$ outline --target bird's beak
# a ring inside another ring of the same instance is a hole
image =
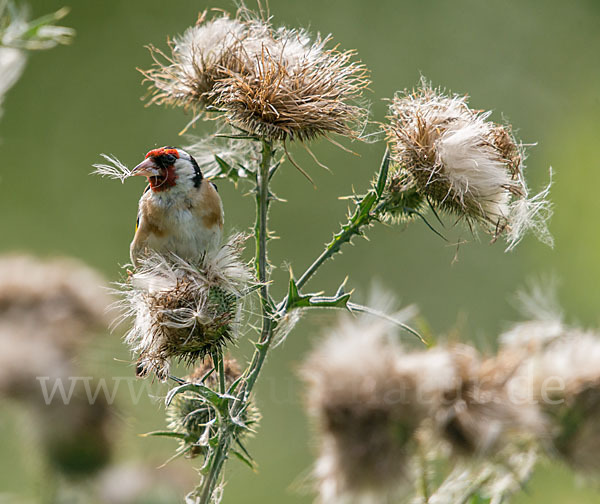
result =
[[[158,166],[154,162],[150,157],[136,166],[132,171],[132,175],[137,176],[143,176],[147,177],[160,176],[160,171]]]

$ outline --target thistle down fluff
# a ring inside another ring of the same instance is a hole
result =
[[[468,106],[467,97],[455,95],[449,96],[423,82],[416,91],[398,93],[391,101],[386,129],[393,163],[388,184],[386,213],[389,220],[405,214],[407,207],[415,211],[427,201],[435,207],[466,220],[468,224],[478,223],[495,238],[505,234],[508,251],[518,244],[526,231],[532,230],[543,243],[553,244],[546,223],[551,214],[551,207],[547,199],[550,186],[537,195],[531,196],[523,175],[524,150],[512,135],[510,127],[497,124],[489,120],[490,112],[473,110]]]
[[[353,60],[354,52],[327,48],[330,37],[311,39],[305,31],[285,28],[274,29],[269,19],[262,19],[243,7],[233,19],[225,12],[210,19],[203,13],[196,24],[170,43],[170,55],[154,47],[150,48],[155,63],[153,67],[142,72],[149,84],[152,96],[150,103],[181,106],[198,114],[201,110],[215,112],[231,124],[253,135],[270,140],[309,140],[317,136],[333,133],[355,138],[360,136],[368,111],[357,102],[369,83],[365,66]]]
[[[406,477],[405,469],[414,432],[426,411],[418,406],[413,393],[415,384],[394,373],[396,348],[389,336],[389,325],[365,316],[354,319],[347,315],[314,350],[302,366],[301,375],[306,384],[306,405],[318,435],[318,458],[313,470],[322,503],[346,502],[347,497],[355,496],[380,502],[394,496]]]
[[[251,278],[250,270],[239,260],[244,239],[242,234],[233,235],[216,253],[207,253],[196,265],[172,255],[167,256],[154,253],[145,258],[126,283],[121,284],[120,291],[124,298],[121,303],[124,318],[133,318],[133,325],[125,338],[134,353],[138,354],[137,373],[141,376],[153,371],[160,379],[166,379],[171,359],[184,360],[189,363],[219,351],[235,337],[241,310],[240,299]]]
[[[492,358],[484,359],[472,348],[465,346],[435,347],[427,351],[407,352],[394,341],[394,327],[368,317],[344,317],[315,348],[302,367],[302,376],[306,384],[306,407],[314,422],[318,437],[318,457],[314,471],[321,502],[386,502],[397,498],[409,484],[420,453],[441,443],[462,460],[486,459],[503,452],[512,457],[516,440],[534,442],[545,435],[547,423],[536,405],[513,402],[506,384],[520,363]],[[433,440],[425,447],[423,439]]]
[[[558,455],[574,468],[588,475],[596,473],[600,465],[598,455],[600,448],[600,428],[597,421],[600,410],[600,371],[598,367],[600,356],[600,337],[597,332],[568,327],[558,320],[550,321],[546,319],[523,322],[516,325],[502,337],[504,343],[501,355],[519,355],[521,364],[507,384],[510,394],[521,404],[537,403],[549,424],[548,437],[545,444],[552,455]],[[516,346],[516,336],[529,335],[529,344]]]
[[[77,260],[66,258],[40,259],[29,255],[11,254],[0,257],[0,393],[16,397],[39,397],[40,387],[36,377],[41,376],[59,377],[68,375],[72,368],[73,359],[89,336],[97,332],[108,330],[110,320],[106,313],[109,306],[114,300],[108,294],[105,280],[95,271]]]

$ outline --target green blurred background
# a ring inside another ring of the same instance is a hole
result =
[[[534,191],[547,183],[549,165],[555,170],[553,231],[556,248],[549,249],[528,236],[513,253],[504,254],[502,242],[491,246],[484,234],[478,243],[463,229],[446,229],[450,237],[470,240],[458,250],[448,245],[418,223],[406,229],[378,226],[335,261],[327,264],[309,287],[332,291],[348,273],[350,286],[365,300],[373,281],[394,292],[403,303],[417,303],[435,338],[450,334],[492,350],[497,334],[518,316],[510,298],[530,279],[554,274],[559,280],[559,295],[569,321],[596,327],[599,298],[598,233],[600,162],[596,150],[600,134],[600,2],[596,0],[513,0],[509,1],[445,0],[304,0],[300,2],[270,0],[275,25],[301,26],[323,34],[332,33],[342,48],[354,48],[372,73],[371,99],[374,119],[383,121],[387,98],[399,89],[416,85],[421,75],[455,92],[470,94],[473,108],[494,109],[494,120],[509,119],[523,143],[537,143],[529,151],[527,177]],[[142,181],[130,180],[124,185],[89,175],[101,152],[113,154],[132,167],[151,147],[186,143],[177,134],[190,118],[180,110],[144,106],[141,78],[135,67],[147,68],[152,62],[144,44],[165,45],[166,36],[178,34],[195,22],[199,11],[212,7],[234,9],[230,1],[71,1],[72,12],[62,23],[78,30],[74,45],[31,55],[23,77],[6,97],[0,128],[2,163],[0,170],[1,251],[31,251],[44,256],[62,254],[79,257],[115,281],[121,273],[119,265],[126,263]],[[328,313],[304,319],[284,344],[272,352],[256,392],[264,420],[250,448],[260,466],[256,475],[237,462],[229,463],[225,502],[312,502],[304,481],[314,455],[294,369],[331,320]],[[310,146],[332,174],[315,165],[301,147],[293,151],[298,162],[311,173],[319,189],[315,190],[288,162],[275,181],[275,192],[289,202],[273,205],[271,225],[281,239],[272,242],[271,259],[276,268],[274,290],[282,294],[289,263],[299,273],[319,251],[346,213],[346,203],[336,197],[365,189],[382,155],[382,144],[351,144],[359,158],[322,141]],[[119,400],[117,459],[150,458],[158,463],[173,453],[174,441],[138,438],[137,434],[165,426],[160,402],[144,400],[134,408],[125,392]],[[22,417],[10,406],[0,405],[0,491],[35,494],[35,446],[23,450],[23,435],[13,434]],[[565,466],[547,465],[539,469],[519,503],[599,503],[600,493],[579,484]],[[97,339],[83,359],[98,377],[130,376],[133,372],[118,333]],[[224,181],[218,185],[225,205],[227,230],[247,230],[253,218],[253,200]],[[63,7],[63,0],[30,0],[34,17]],[[242,340],[237,352],[242,358],[250,356],[250,344]],[[195,133],[210,132],[211,122],[197,125]],[[165,394],[162,385],[152,385],[155,395]]]

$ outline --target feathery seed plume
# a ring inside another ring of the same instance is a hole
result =
[[[154,253],[143,259],[140,266],[120,288],[124,299],[121,304],[124,312],[123,318],[133,318],[133,325],[126,337],[126,341],[131,347],[133,352],[139,354],[137,374],[143,376],[152,371],[163,381],[169,373],[169,360],[175,358],[189,363],[219,350],[235,338],[237,324],[240,314],[240,299],[251,278],[248,267],[240,260],[244,236],[237,233],[215,253],[207,253],[197,265],[174,256],[166,256]]]
[[[464,219],[470,224],[478,223],[495,238],[505,233],[509,251],[517,244],[527,230],[532,230],[543,243],[551,244],[552,240],[545,223],[551,214],[551,207],[547,199],[549,188],[534,196],[530,196],[523,174],[523,147],[515,141],[509,126],[503,126],[488,120],[491,113],[470,109],[465,96],[447,96],[424,81],[416,91],[397,94],[391,102],[386,130],[393,160],[387,191],[388,204],[386,210],[390,219],[406,212],[406,208],[417,210],[427,200],[435,207]]]
[[[185,148],[195,159],[205,177],[209,179],[228,178],[235,180],[248,177],[250,173],[254,171],[260,157],[258,144],[254,142],[241,142],[234,139],[219,138],[220,131],[217,136],[202,138],[196,138],[193,143]]]
[[[270,140],[308,140],[330,132],[358,139],[367,116],[367,110],[357,103],[369,83],[365,66],[353,60],[354,52],[327,48],[330,37],[311,39],[305,31],[285,28],[274,29],[269,19],[262,19],[247,9],[242,7],[233,20],[226,13],[209,20],[204,12],[196,25],[170,43],[171,55],[150,47],[155,63],[151,69],[142,72],[150,86],[152,94],[151,103],[179,106],[192,110],[195,115],[203,110],[216,112],[229,123],[253,135]]]
[[[249,173],[255,169],[255,163],[259,158],[257,145],[235,141],[231,139],[220,138],[218,132],[217,135],[200,138],[194,138],[192,144],[184,149],[194,157],[204,177],[210,180],[229,177],[234,180],[248,177]],[[101,154],[106,162],[94,164],[93,174],[123,182],[133,176],[131,169],[113,155]]]
[[[523,403],[515,401],[506,385],[521,362],[520,360],[497,359],[493,358],[482,360],[474,349],[465,345],[450,347],[449,352],[455,372],[455,382],[444,391],[443,400],[440,404],[432,404],[436,423],[442,436],[449,442],[455,453],[473,456],[491,454],[519,438],[530,439],[542,437],[546,430],[546,424],[536,405],[532,403]]]
[[[70,361],[89,335],[97,330],[108,329],[109,321],[106,311],[112,301],[105,286],[106,282],[98,273],[77,260],[64,258],[42,260],[28,255],[11,254],[0,257],[0,393],[14,397],[24,397],[41,393],[36,376],[62,377],[67,375],[71,366]]]
[[[598,455],[600,451],[600,428],[597,419],[600,414],[600,371],[598,364],[600,357],[600,338],[598,334],[571,328],[566,328],[560,336],[546,339],[544,345],[531,348],[529,356],[509,383],[512,394],[522,402],[533,402],[538,404],[551,423],[552,429],[550,433],[555,450],[570,464],[575,468],[590,473],[597,471],[600,466]]]
[[[388,322],[376,321],[366,316],[355,318],[347,317],[343,318],[338,326],[312,353],[304,364],[301,373],[307,387],[305,394],[308,412],[316,422],[320,438],[320,452],[314,473],[318,481],[321,502],[345,502],[349,499],[371,498],[378,502],[396,495],[406,480],[406,464],[414,431],[427,411],[417,401],[414,393],[416,385],[411,374],[395,373],[397,347],[389,337],[391,329]]]

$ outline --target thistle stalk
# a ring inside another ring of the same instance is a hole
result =
[[[256,348],[253,358],[246,372],[246,378],[232,406],[231,416],[235,417],[242,409],[246,403],[259,375],[269,349],[275,326],[272,318],[273,304],[269,294],[268,285],[269,276],[267,252],[268,232],[268,209],[270,201],[269,182],[269,174],[273,164],[274,151],[271,141],[262,140],[262,156],[258,172],[256,176],[256,215],[255,230],[256,246],[255,261],[256,275],[260,285],[261,311],[262,327],[259,339],[255,344]],[[213,455],[210,460],[208,474],[202,483],[199,504],[209,504],[224,463],[227,458],[235,428],[228,417],[223,416],[220,421],[218,444]],[[219,373],[223,374],[223,367],[222,354],[218,358]],[[219,381],[224,384],[224,377]]]
[[[379,171],[375,187],[371,190],[357,202],[356,209],[346,224],[342,225],[342,228],[326,246],[324,250],[320,255],[308,268],[299,279],[296,284],[299,290],[303,287],[323,263],[340,251],[343,245],[350,242],[353,236],[360,235],[364,226],[368,226],[371,222],[377,218],[379,207],[373,208],[380,199],[386,184],[389,165],[389,151],[386,149]]]
[[[258,280],[261,285],[260,290],[262,326],[260,338],[256,344],[256,350],[248,370],[245,391],[246,395],[250,393],[260,372],[270,345],[274,327],[272,316],[273,304],[269,294],[268,285],[268,265],[267,252],[268,230],[268,209],[270,201],[269,182],[269,176],[274,154],[271,142],[263,139],[262,157],[259,169],[257,174],[256,203],[257,212],[255,229],[256,241],[256,252],[255,263]]]
[[[224,461],[226,460],[230,442],[230,434],[226,431],[221,433],[217,447],[211,460],[212,464],[211,464],[209,473],[207,477],[203,482],[199,504],[210,504],[216,483],[223,466]]]

